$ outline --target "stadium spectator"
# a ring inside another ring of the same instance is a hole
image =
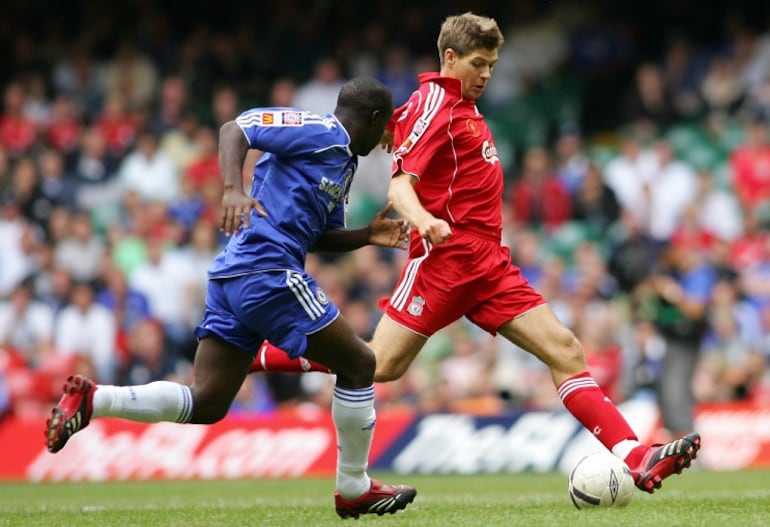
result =
[[[562,125],[554,146],[555,154],[555,169],[559,179],[573,196],[586,176],[589,169],[590,160],[585,150],[585,141],[579,126],[575,123]]]
[[[338,93],[344,81],[341,67],[337,59],[330,57],[321,58],[314,66],[312,78],[298,86],[291,106],[305,108],[318,115],[325,115],[334,109]]]
[[[654,146],[655,159],[656,167],[651,178],[642,188],[646,209],[645,216],[648,220],[647,229],[652,238],[661,242],[670,239],[683,216],[686,208],[695,202],[698,190],[698,184],[696,172],[692,167],[674,157],[670,144],[665,140],[658,140]]]
[[[183,179],[189,182],[192,186],[192,190],[197,194],[201,194],[203,189],[208,183],[213,182],[219,185],[220,178],[217,149],[217,140],[215,131],[211,128],[207,126],[200,126],[196,131],[194,140],[195,146],[196,156],[184,170]]]
[[[6,296],[35,269],[34,260],[34,251],[38,243],[36,231],[29,222],[22,216],[18,204],[14,201],[12,196],[4,195],[0,204],[0,272],[0,295]]]
[[[643,63],[636,70],[633,84],[625,99],[623,112],[624,124],[639,123],[645,123],[660,131],[664,130],[679,118],[673,98],[665,82],[664,74],[660,66],[653,63]]]
[[[132,328],[141,321],[151,318],[150,306],[147,297],[139,291],[130,287],[123,271],[111,262],[109,261],[103,265],[100,280],[103,286],[96,291],[96,302],[110,310],[114,318],[116,331],[116,350],[121,367],[127,361],[128,349],[128,335]]]
[[[35,144],[37,139],[37,131],[35,123],[23,113],[25,94],[24,88],[21,82],[11,82],[3,89],[3,100],[2,113],[0,113],[0,144],[5,150],[8,156],[14,160],[29,152]]]
[[[52,74],[52,82],[56,92],[72,98],[75,108],[76,114],[83,122],[88,123],[97,115],[101,108],[104,95],[104,82],[103,67],[94,55],[91,45],[85,35],[80,35],[68,53],[63,53],[59,59],[54,62]]]
[[[604,168],[603,175],[606,184],[611,188],[622,207],[635,216],[636,220],[647,229],[647,218],[648,208],[645,198],[644,187],[652,178],[657,165],[654,154],[651,150],[643,147],[639,139],[632,132],[627,132],[621,138],[621,146],[619,154],[610,159]]]
[[[105,62],[103,70],[105,94],[108,99],[117,96],[124,99],[129,109],[135,109],[149,106],[155,95],[158,83],[158,75],[157,66],[145,55],[138,48],[136,42],[130,39],[125,38],[120,41],[114,54]]]
[[[761,313],[757,306],[742,295],[738,286],[736,273],[722,275],[713,288],[708,312],[709,328],[705,336],[696,371],[696,399],[715,401],[750,400],[756,396],[756,391],[762,382],[766,364],[766,358],[762,349],[762,326]]]
[[[387,86],[392,91],[395,103],[398,107],[406,102],[416,86],[415,80],[416,76],[408,49],[405,46],[396,45],[386,48],[382,62],[382,66],[377,70],[377,78]]]
[[[646,281],[645,294],[650,294],[652,321],[665,340],[665,352],[662,358],[661,370],[657,393],[665,430],[673,437],[693,428],[695,401],[692,385],[701,342],[707,328],[707,310],[717,275],[711,264],[703,259],[702,248],[684,235],[672,240],[663,250],[662,268],[656,270]]]
[[[572,219],[581,222],[595,233],[601,235],[605,234],[620,218],[621,208],[613,191],[603,180],[601,171],[595,163],[589,163],[585,175],[579,185],[575,190],[572,199]]]
[[[199,128],[198,118],[194,111],[190,109],[183,111],[175,126],[166,129],[160,133],[159,150],[163,152],[171,158],[178,169],[183,172],[199,157],[199,148],[197,139],[197,135]]]
[[[669,42],[663,54],[661,67],[665,91],[670,97],[676,114],[683,119],[697,119],[703,114],[703,101],[699,92],[702,79],[707,65],[704,53],[698,50],[694,42],[683,33],[676,33]]]
[[[69,304],[62,309],[57,318],[54,333],[54,346],[56,353],[66,356],[76,355],[85,359],[92,365],[95,377],[100,383],[111,384],[115,382],[117,373],[116,332],[115,322],[112,314],[108,309],[94,301],[94,287],[86,282],[76,282],[71,291]]]
[[[38,201],[41,197],[40,184],[40,176],[37,164],[34,157],[26,155],[16,160],[12,173],[12,178],[11,185],[2,190],[12,199],[19,208],[24,217],[38,227],[42,227],[47,219],[44,214],[45,211],[40,211],[37,206]]]
[[[159,149],[159,138],[154,132],[148,129],[144,129],[138,133],[136,147],[125,156],[121,163],[119,170],[119,180],[125,192],[134,192],[144,201],[161,201],[165,203],[170,203],[178,196],[179,184],[179,169],[167,153]]]
[[[768,122],[758,119],[752,119],[747,126],[745,140],[730,154],[730,164],[732,169],[734,189],[742,205],[747,211],[752,212],[762,202],[770,199],[770,140],[768,136]]]
[[[76,212],[72,218],[69,233],[57,243],[55,248],[54,259],[57,266],[67,270],[74,280],[88,282],[96,280],[99,274],[102,261],[104,254],[107,249],[102,238],[94,232],[91,218],[87,212]]]
[[[127,337],[127,348],[128,354],[126,363],[120,368],[116,380],[117,384],[128,385],[147,384],[151,382],[164,380],[182,383],[189,383],[192,379],[191,364],[174,353],[169,351],[165,344],[163,325],[149,318],[139,320],[129,329]]]
[[[0,303],[0,348],[6,349],[22,357],[26,365],[34,368],[39,364],[41,356],[49,351],[53,342],[54,313],[49,306],[35,299],[33,292],[31,280],[28,279],[16,286],[10,294],[8,300]]]
[[[701,84],[701,95],[705,104],[705,109],[709,116],[718,120],[723,120],[733,115],[741,108],[746,94],[744,85],[741,78],[739,65],[733,57],[726,55],[718,55],[712,58]]]
[[[199,313],[195,303],[199,278],[193,265],[178,248],[173,241],[165,239],[162,235],[151,235],[147,242],[147,260],[136,267],[128,277],[130,287],[142,294],[148,299],[151,313],[162,324],[171,349],[176,353],[189,352],[192,338],[192,331],[196,322],[193,317]]]
[[[129,110],[126,99],[117,93],[107,97],[94,120],[95,127],[104,139],[109,153],[117,159],[122,159],[133,145],[137,134],[138,124],[134,116]]]
[[[741,236],[743,232],[743,214],[740,203],[733,192],[729,189],[717,186],[714,180],[715,176],[708,170],[701,170],[698,174],[698,192],[694,206],[696,210],[698,224],[705,230],[712,233],[719,239],[726,242],[731,242]]]
[[[96,207],[99,203],[119,201],[118,197],[114,195],[118,189],[112,189],[111,184],[115,181],[119,166],[118,157],[111,152],[104,137],[96,127],[87,127],[81,135],[78,149],[73,162],[73,168],[77,189],[77,201],[79,206],[88,209]]]
[[[524,157],[522,172],[520,176],[513,184],[511,188],[510,204],[514,220],[523,226],[536,227],[541,227],[547,230],[553,230],[561,225],[571,217],[571,202],[569,190],[558,177],[552,166],[549,152],[543,147],[534,147],[527,150]]]
[[[37,157],[38,166],[40,178],[39,183],[39,196],[35,203],[36,215],[42,223],[44,229],[47,229],[48,220],[54,209],[62,207],[72,211],[77,207],[76,196],[76,185],[73,177],[66,169],[65,160],[60,150],[46,148]]]
[[[191,109],[187,84],[181,75],[166,75],[161,81],[158,93],[152,93],[152,99],[155,103],[152,108],[149,127],[162,138],[167,132],[181,128],[184,120],[192,117],[194,121],[198,121]]]
[[[51,118],[46,127],[45,134],[46,143],[49,147],[62,153],[66,159],[67,168],[72,168],[77,153],[77,149],[83,129],[81,122],[78,117],[74,102],[70,96],[61,93],[56,95],[52,105]]]
[[[213,129],[218,129],[225,123],[235,118],[239,113],[241,101],[240,96],[233,86],[226,84],[220,84],[214,88],[211,97],[210,106],[207,110],[208,116],[201,121],[203,125],[211,127]]]

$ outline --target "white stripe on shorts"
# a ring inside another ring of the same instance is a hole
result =
[[[286,283],[310,318],[311,320],[315,320],[323,315],[326,311],[323,305],[317,299],[310,289],[307,283],[303,278],[301,274],[291,271],[287,271]]]

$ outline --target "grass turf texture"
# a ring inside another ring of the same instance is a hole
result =
[[[388,482],[406,482],[417,486],[418,496],[413,504],[392,516],[362,516],[360,520],[338,519],[333,506],[333,479],[327,479],[80,483],[0,483],[0,526],[100,526],[179,526],[189,527],[206,526],[315,527],[347,525],[376,525],[421,527],[600,526],[622,527],[713,526],[735,525],[745,527],[770,525],[770,471],[712,472],[695,469],[680,477],[671,477],[654,496],[637,491],[629,506],[623,509],[599,509],[579,511],[573,507],[566,489],[566,476],[559,474],[408,476],[374,474]]]

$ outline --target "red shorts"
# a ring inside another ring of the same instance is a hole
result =
[[[454,231],[448,242],[434,247],[416,235],[412,236],[409,258],[390,298],[381,302],[381,306],[393,321],[421,335],[429,336],[463,316],[486,331],[494,335],[502,324],[544,303],[545,299],[521,275],[519,268],[512,264],[509,249],[494,240],[486,239],[465,233]]]

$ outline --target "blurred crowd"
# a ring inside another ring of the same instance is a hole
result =
[[[253,106],[295,106],[322,114],[333,111],[339,86],[352,75],[375,75],[390,87],[399,105],[416,86],[416,73],[438,69],[434,38],[445,15],[468,9],[460,3],[397,2],[399,9],[357,3],[284,0],[208,16],[209,2],[171,3],[162,9],[141,1],[108,7],[87,1],[55,7],[43,18],[19,6],[4,6],[13,23],[0,25],[0,293],[0,414],[42,416],[58,397],[63,377],[77,370],[103,383],[138,384],[160,379],[190,380],[195,344],[192,331],[202,315],[208,265],[226,241],[218,230],[220,185],[217,155],[218,126]],[[482,1],[473,4],[473,11],[498,18],[506,39],[492,82],[479,105],[493,129],[506,176],[504,239],[516,264],[584,344],[593,375],[614,401],[647,396],[667,405],[666,385],[690,386],[693,401],[770,400],[770,9],[752,11],[741,3],[708,19],[718,27],[688,26],[687,11],[661,10],[654,39],[649,28],[611,1],[592,4]],[[379,408],[407,405],[425,412],[453,410],[495,415],[514,409],[555,409],[561,405],[546,370],[533,356],[460,320],[431,339],[403,380],[377,386]],[[389,294],[404,260],[404,252],[369,247],[346,255],[312,254],[308,269],[364,339],[369,337],[379,317],[378,301]],[[267,412],[286,406],[327,407],[332,385],[328,374],[270,374],[249,376],[233,407],[233,412]],[[349,226],[362,226],[385,204],[390,156],[378,149],[362,160],[350,197]],[[251,167],[245,166],[244,185],[250,185]]]

